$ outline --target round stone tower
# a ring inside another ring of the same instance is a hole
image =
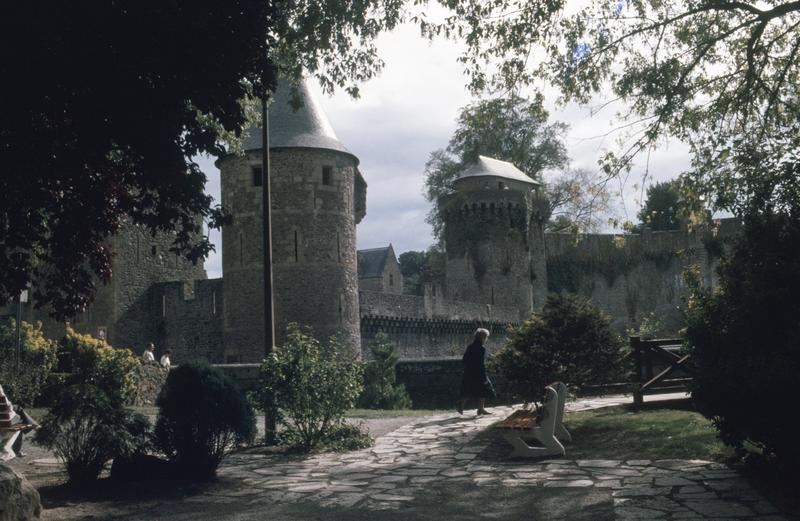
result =
[[[481,156],[476,163],[468,166],[463,173],[454,183],[454,192],[439,202],[443,211],[446,258],[445,292],[448,298],[518,309],[521,321],[527,318],[534,309],[541,305],[546,291],[546,267],[545,263],[543,225],[546,210],[539,183],[531,179],[510,163]]]
[[[304,84],[298,87],[302,106],[294,108],[289,85],[280,83],[269,109],[274,294],[277,345],[282,341],[288,323],[293,322],[312,327],[316,337],[322,340],[335,335],[353,357],[360,353],[360,335],[356,245],[356,225],[365,215],[366,185],[358,169],[358,160],[337,138],[323,111]],[[257,362],[264,355],[263,292],[261,129],[249,129],[243,143],[244,156],[228,156],[220,160],[222,204],[232,214],[233,222],[222,229],[225,359],[230,362]]]

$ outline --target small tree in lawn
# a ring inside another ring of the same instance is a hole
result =
[[[574,294],[562,293],[548,296],[541,311],[535,313],[519,327],[510,330],[506,345],[489,361],[492,368],[505,376],[512,394],[527,401],[534,401],[540,398],[545,385],[558,380],[562,381],[573,389],[592,384],[609,383],[624,376],[624,343],[611,328],[608,317],[584,297]]]
[[[396,409],[410,408],[412,404],[404,385],[396,383],[395,366],[399,358],[395,351],[396,345],[390,341],[387,335],[381,331],[376,336],[370,347],[373,359],[365,364],[364,371],[364,390],[359,398],[358,405],[365,408]]]
[[[289,324],[285,342],[264,360],[261,369],[261,397],[266,410],[273,404],[276,408],[268,411],[286,427],[289,438],[296,438],[303,449],[309,450],[318,445],[343,425],[344,413],[353,406],[362,390],[362,368],[360,364],[342,358],[340,345],[332,338],[325,346],[313,337],[309,328],[302,328],[296,324]]]

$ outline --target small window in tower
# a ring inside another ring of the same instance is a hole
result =
[[[390,274],[389,277],[389,286],[392,287],[393,287],[394,283],[393,274]]]
[[[262,186],[263,180],[263,172],[261,166],[251,167],[252,175],[252,183],[254,187]]]
[[[299,262],[299,248],[298,231],[294,229],[294,258],[295,262]]]
[[[323,166],[322,171],[322,184],[328,186],[333,185],[332,178],[332,166]]]
[[[153,244],[152,246],[151,244],[151,256],[156,256],[157,252],[157,246]]]
[[[499,182],[498,183],[498,189],[501,190],[505,189],[505,183],[501,181]]]

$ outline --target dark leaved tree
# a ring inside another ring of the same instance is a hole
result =
[[[72,316],[90,303],[98,281],[112,277],[107,240],[127,220],[155,232],[174,232],[174,251],[197,261],[213,248],[203,230],[203,219],[211,226],[219,225],[224,215],[204,191],[205,176],[193,159],[200,154],[222,155],[224,140],[239,133],[250,112],[252,96],[274,85],[279,70],[296,83],[302,71],[315,75],[327,90],[339,85],[356,94],[355,82],[371,76],[381,66],[372,43],[378,33],[398,22],[400,0],[370,0],[353,5],[337,2],[266,2],[250,0],[179,2],[120,2],[61,3],[57,2],[18,2],[5,6],[0,27],[0,75],[2,81],[0,142],[0,303],[32,283],[36,305],[50,304],[56,317]]]

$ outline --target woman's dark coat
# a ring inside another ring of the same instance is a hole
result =
[[[463,374],[460,393],[462,398],[485,398],[493,396],[491,384],[487,384],[487,377],[485,363],[485,356],[486,350],[479,340],[475,339],[467,348],[463,356]]]

